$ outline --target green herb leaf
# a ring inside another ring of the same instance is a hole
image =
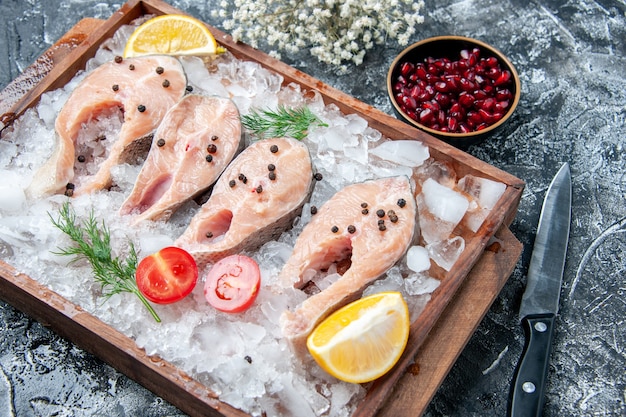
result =
[[[56,220],[49,214],[53,225],[67,235],[76,245],[65,248],[59,248],[59,252],[53,252],[56,254],[75,257],[72,261],[85,260],[91,265],[96,281],[101,284],[103,297],[108,298],[115,294],[129,292],[137,296],[157,322],[161,321],[157,313],[138,289],[135,278],[135,273],[138,262],[137,255],[133,243],[129,242],[129,254],[125,260],[121,260],[117,257],[113,257],[110,241],[110,231],[103,222],[99,225],[92,212],[87,220],[80,225],[77,221],[76,214],[70,206],[69,202],[65,202],[59,211],[59,216]]]
[[[254,109],[247,115],[242,116],[242,123],[245,128],[260,138],[283,137],[292,137],[298,140],[302,140],[307,136],[310,126],[315,125],[325,127],[329,126],[322,122],[308,107],[294,108],[288,108],[280,105],[276,111],[266,110],[258,110]]]

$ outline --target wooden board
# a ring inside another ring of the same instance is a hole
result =
[[[466,249],[453,269],[440,277],[441,283],[423,313],[412,325],[409,343],[403,356],[395,368],[382,378],[369,385],[367,395],[353,415],[357,416],[388,415],[421,415],[423,411],[511,273],[521,253],[521,245],[507,228],[515,216],[524,185],[523,181],[440,141],[318,80],[244,44],[233,42],[231,37],[215,28],[209,27],[219,42],[238,58],[252,60],[282,75],[287,83],[296,82],[306,91],[319,91],[326,104],[335,104],[346,114],[356,114],[367,120],[371,126],[392,139],[417,138],[426,144],[434,158],[450,163],[459,175],[473,174],[503,182],[507,187],[504,194],[476,234],[463,230],[457,230],[466,240]],[[61,335],[100,357],[116,368],[192,416],[210,415],[241,416],[246,414],[218,400],[212,392],[172,365],[158,358],[148,357],[127,337],[30,278],[16,272],[10,265],[0,262],[0,297],[53,328]],[[105,22],[92,19],[81,22],[45,54],[54,62],[33,87],[26,77],[16,80],[12,87],[22,88],[22,94],[9,111],[0,116],[0,120],[7,124],[37,103],[41,94],[64,85],[81,69],[103,41],[111,36],[120,26],[146,14],[183,13],[159,0],[131,0]],[[484,250],[494,235],[500,240],[500,250]],[[67,41],[80,38],[80,42]],[[4,90],[0,97],[4,100]]]

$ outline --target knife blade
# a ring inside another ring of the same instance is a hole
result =
[[[554,327],[559,305],[559,299],[567,249],[571,219],[571,177],[569,164],[565,163],[556,174],[547,190],[541,212],[536,236],[527,276],[527,283],[520,307],[519,315],[525,334],[525,345],[512,382],[508,413],[509,417],[542,416],[545,384],[547,378]]]

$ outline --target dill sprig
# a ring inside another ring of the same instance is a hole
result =
[[[53,225],[67,235],[76,245],[65,248],[59,248],[59,252],[54,252],[55,254],[75,257],[71,262],[76,262],[80,260],[85,260],[91,265],[96,281],[100,283],[102,288],[102,295],[107,299],[115,294],[126,292],[134,293],[141,301],[156,321],[161,322],[160,317],[139,290],[136,283],[135,274],[138,262],[136,250],[132,242],[129,242],[129,254],[125,260],[121,260],[117,257],[113,257],[112,252],[110,231],[103,221],[100,226],[92,213],[88,219],[79,224],[75,213],[68,202],[65,202],[59,210],[59,218],[55,219],[49,214]]]
[[[242,123],[245,128],[260,138],[283,137],[291,137],[300,140],[305,138],[311,125],[326,127],[329,126],[324,123],[306,106],[298,108],[288,108],[282,105],[275,111],[266,109],[262,110],[252,109],[248,115],[242,116]]]

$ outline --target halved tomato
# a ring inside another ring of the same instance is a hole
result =
[[[172,303],[182,299],[192,291],[196,284],[198,276],[198,269],[194,258],[184,249],[177,247],[167,247],[142,259],[138,266],[135,274],[138,288],[147,299],[155,303],[162,304]]]
[[[218,310],[230,313],[236,313],[241,312],[249,308],[256,298],[259,290],[261,276],[258,264],[251,258],[244,255],[232,255],[222,259],[213,265],[208,273],[204,289],[204,294],[209,304]]]

